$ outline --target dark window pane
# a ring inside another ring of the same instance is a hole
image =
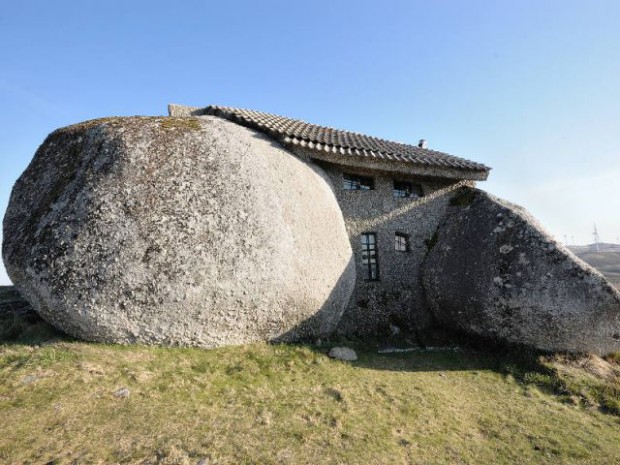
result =
[[[378,271],[376,245],[376,237],[375,233],[362,233],[361,238],[362,249],[361,251],[362,265],[364,269],[364,279],[369,280],[374,280],[378,279]]]
[[[409,182],[399,181],[394,181],[393,193],[393,197],[398,198],[418,198],[423,196],[423,192],[422,187],[418,184],[413,184]]]
[[[375,179],[356,175],[346,174],[346,172],[343,176],[343,189],[348,190],[370,190],[374,189],[374,180]]]
[[[407,234],[397,233],[395,235],[395,250],[400,251],[408,251],[409,247],[409,240]]]

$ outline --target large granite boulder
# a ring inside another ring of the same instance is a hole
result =
[[[4,222],[3,257],[7,272],[19,291],[46,320],[69,334],[92,341],[204,346],[208,347],[262,340],[291,340],[326,335],[334,329],[354,288],[355,276],[352,252],[341,213],[328,178],[320,169],[299,159],[258,133],[218,118],[209,116],[196,118],[138,117],[95,120],[57,130],[48,137],[14,187]]]
[[[443,326],[483,337],[554,351],[592,352],[602,354],[620,350],[620,293],[600,274],[550,237],[530,214],[521,208],[475,189],[463,189],[452,201],[445,218],[439,227],[432,247],[424,263],[423,278],[426,294],[435,318]]]

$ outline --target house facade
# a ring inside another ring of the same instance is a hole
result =
[[[487,178],[490,169],[484,165],[426,148],[422,142],[417,146],[397,143],[359,134],[306,123],[302,121],[250,110],[213,106],[203,108],[169,105],[169,116],[190,116],[213,115],[262,132],[300,158],[319,167],[329,177],[342,212],[354,255],[357,277],[354,291],[338,327],[338,332],[345,335],[360,336],[393,334],[403,330],[413,334],[432,325],[432,318],[423,290],[421,271],[426,256],[433,246],[437,229],[451,200],[460,187],[472,185]]]

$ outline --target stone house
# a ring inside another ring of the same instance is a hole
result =
[[[259,112],[221,107],[194,108],[170,105],[170,117],[113,117],[83,122],[53,131],[46,139],[14,186],[3,224],[2,259],[15,286],[43,318],[71,335],[93,341],[212,347],[261,341],[292,342],[339,335],[372,338],[399,334],[422,343],[431,340],[434,327],[545,350],[606,354],[620,350],[620,292],[603,276],[562,247],[525,209],[473,187],[476,181],[487,179],[489,167],[420,146],[405,145]]]
[[[485,165],[426,148],[424,140],[417,146],[398,143],[356,133],[311,124],[298,120],[261,112],[227,107],[211,106],[204,108],[169,105],[169,116],[190,116],[213,115],[261,132],[303,160],[320,166],[330,177],[335,196],[341,208],[355,258],[357,274],[355,289],[338,327],[338,333],[358,336],[388,334],[404,330],[415,333],[430,326],[432,317],[425,298],[422,280],[422,266],[437,229],[455,190],[487,179],[490,169]]]

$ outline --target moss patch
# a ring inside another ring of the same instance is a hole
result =
[[[100,118],[89,120],[71,125],[66,127],[60,128],[51,133],[52,135],[57,134],[69,133],[86,131],[90,129],[99,125],[105,124],[118,123],[127,118],[119,117],[103,117],[105,118]]]
[[[199,130],[201,127],[200,122],[197,118],[175,117],[169,117],[161,119],[161,127],[164,129],[176,129],[195,130]]]
[[[451,198],[449,204],[452,206],[468,206],[472,204],[476,197],[476,191],[469,189],[464,189]]]

